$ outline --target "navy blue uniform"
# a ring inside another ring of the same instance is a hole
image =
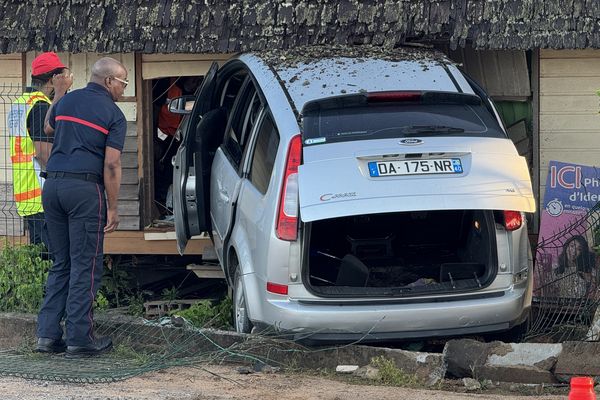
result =
[[[84,346],[94,341],[92,307],[102,277],[104,228],[106,224],[106,203],[103,180],[105,147],[110,147],[121,151],[124,145],[126,122],[124,115],[114,102],[105,88],[95,83],[89,83],[87,87],[68,93],[56,103],[50,116],[50,124],[55,130],[54,143],[47,167],[48,177],[44,185],[42,197],[49,237],[50,250],[55,259],[47,280],[44,302],[39,314],[37,336],[41,338],[58,339],[62,337],[61,320],[66,312],[66,343],[70,346]]]

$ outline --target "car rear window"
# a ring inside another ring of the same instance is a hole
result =
[[[334,108],[311,110],[303,116],[303,138],[306,145],[348,141],[412,137],[435,136],[473,136],[507,138],[495,119],[483,105],[452,104],[372,104],[352,107]]]

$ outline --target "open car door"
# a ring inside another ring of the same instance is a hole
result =
[[[180,146],[174,158],[173,181],[173,203],[178,253],[183,254],[188,241],[191,237],[209,229],[209,222],[204,218],[205,212],[204,207],[208,207],[208,204],[204,204],[204,185],[197,182],[197,168],[194,168],[194,153],[196,145],[196,128],[202,117],[212,106],[216,84],[218,64],[214,61],[196,94],[196,100],[191,113],[191,117]]]

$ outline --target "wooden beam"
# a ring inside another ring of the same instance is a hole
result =
[[[154,166],[152,108],[152,81],[142,79],[142,55],[136,52],[135,59],[135,63],[137,110],[137,126],[138,152],[138,174],[140,185],[140,198],[141,202],[140,213],[141,222],[142,226],[147,226],[152,222],[154,209],[153,205],[154,193],[154,181],[153,172]]]
[[[538,200],[538,205],[540,205],[540,174],[541,176],[540,167],[540,49],[533,49],[531,56],[531,68],[532,110],[533,114],[532,119],[532,152],[533,164],[532,179],[534,198]],[[538,211],[534,215],[532,232],[539,233],[541,211],[538,207]]]
[[[21,71],[22,85],[24,89],[27,85],[27,70],[28,72],[27,63],[27,59],[26,54],[28,53],[21,53],[21,66],[22,70]]]
[[[225,275],[224,275],[223,271],[219,265],[205,264],[191,264],[186,267],[186,269],[192,271],[200,278],[225,279]]]
[[[178,254],[175,240],[154,240],[150,241],[144,240],[144,231],[116,231],[109,234],[105,235],[104,246],[104,254],[147,254],[176,255]],[[194,239],[189,241],[184,255],[201,255],[206,247],[212,247],[211,239]]]

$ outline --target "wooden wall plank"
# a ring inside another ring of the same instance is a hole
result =
[[[600,127],[600,114],[596,113],[594,114],[590,113],[572,114],[557,114],[541,113],[540,129],[543,132],[547,130],[554,131],[552,130],[569,131],[592,130],[596,129],[597,132]],[[587,147],[596,143],[586,143]]]
[[[133,152],[137,153],[138,149],[137,137],[133,136],[126,136],[124,144],[123,152]]]
[[[540,58],[543,59],[561,58],[563,59],[576,58],[580,59],[585,58],[600,58],[600,50],[595,49],[575,50],[560,50],[544,49],[540,49]]]
[[[138,155],[137,153],[129,152],[123,152],[121,156],[121,163],[124,168],[137,168],[138,166]]]
[[[118,204],[119,217],[120,216],[139,216],[139,201],[137,200],[120,200]]]
[[[569,96],[561,95],[545,95],[540,97],[540,106],[543,110],[542,114],[579,114],[584,113],[588,115],[593,114],[597,114],[600,109],[600,97],[594,94],[584,94],[582,95],[573,95]]]
[[[597,58],[569,58],[565,59],[557,58],[555,59],[550,59],[544,60],[541,70],[541,76],[546,77],[561,77],[565,76],[578,77],[597,77],[600,73],[600,65]],[[577,68],[573,68],[574,63],[577,63]]]
[[[559,77],[553,76],[540,78],[540,87],[541,95],[588,95],[595,94],[596,90],[600,89],[600,72],[598,76],[590,77],[567,76]]]
[[[121,230],[133,230],[133,231],[141,229],[139,216],[119,215],[120,222],[118,229]],[[135,249],[130,243],[128,253],[135,253]]]
[[[139,200],[139,191],[138,186],[137,184],[133,185],[126,184],[122,184],[120,188],[119,197],[119,201],[124,200]]]

